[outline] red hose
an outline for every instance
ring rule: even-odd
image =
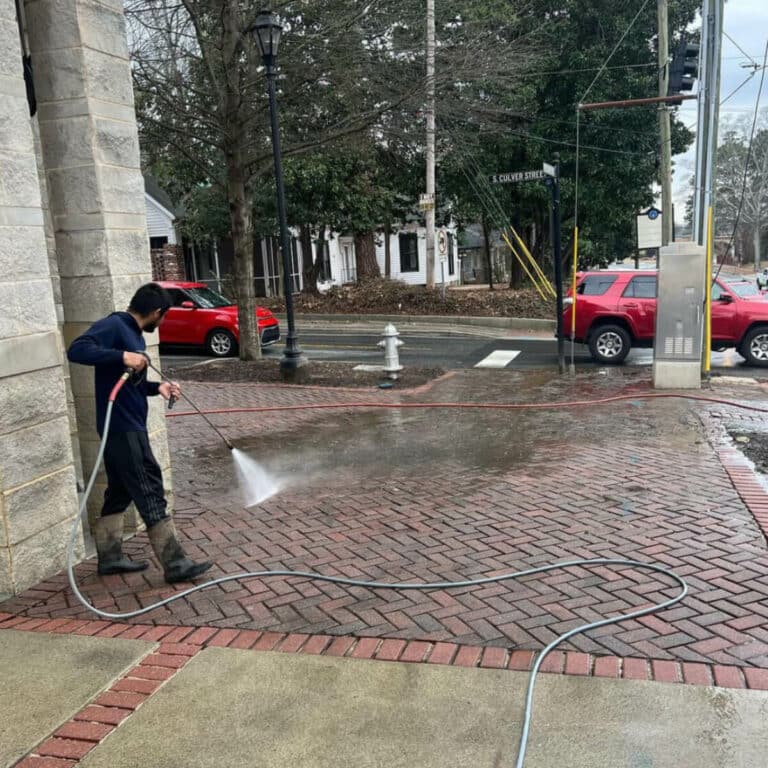
[[[125,383],[130,377],[131,373],[127,371],[123,373],[114,386],[110,393],[108,400],[111,402],[115,401],[121,389]]]
[[[199,412],[208,415],[238,413],[260,413],[290,411],[334,409],[374,408],[383,409],[471,409],[510,410],[539,410],[580,407],[625,401],[657,399],[684,399],[714,404],[724,405],[760,413],[768,413],[768,409],[724,399],[700,395],[668,392],[642,393],[617,395],[590,400],[585,400],[533,403],[477,403],[455,402],[419,402],[401,403],[357,402],[245,407],[210,409],[205,409]],[[197,415],[197,411],[183,411],[165,414],[169,418]]]

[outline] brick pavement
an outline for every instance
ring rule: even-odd
[[[283,477],[284,490],[258,507],[243,510],[227,451],[198,417],[169,420],[179,525],[193,555],[213,558],[217,575],[248,569],[290,568],[389,581],[463,579],[577,557],[627,557],[664,563],[688,579],[692,594],[673,610],[571,639],[567,649],[592,655],[687,662],[694,675],[698,663],[768,668],[768,553],[764,536],[711,447],[696,414],[708,408],[676,401],[632,402],[591,409],[545,413],[311,411],[270,414],[217,415],[214,422]],[[573,569],[522,582],[449,592],[377,592],[292,579],[232,582],[199,593],[136,620],[137,624],[217,628],[287,633],[446,643],[513,650],[536,649],[576,624],[670,595],[663,580],[631,571]],[[522,374],[472,371],[441,383],[418,399],[503,401],[596,396],[646,384],[641,374],[579,380],[576,385],[538,379],[535,392]],[[239,385],[230,387],[194,385],[188,391],[204,407],[372,400],[371,393]],[[92,560],[78,567],[78,577],[99,608],[126,610],[145,605],[170,592],[155,569],[128,577],[97,578]],[[63,574],[2,605],[2,610],[36,618],[89,619],[89,615],[74,602]],[[142,534],[125,547],[135,556],[147,548]],[[390,402],[408,394],[377,392],[373,396]]]

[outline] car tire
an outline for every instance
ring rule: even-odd
[[[589,347],[592,358],[598,363],[607,364],[619,364],[625,360],[631,348],[631,339],[629,334],[623,326],[609,324],[600,326],[593,330],[589,338]]]
[[[758,326],[747,333],[739,347],[740,353],[746,360],[749,365],[759,367],[768,367],[768,326]]]
[[[209,333],[206,342],[206,348],[209,354],[213,356],[222,358],[230,356],[236,353],[237,349],[237,343],[232,333],[225,329],[215,329]]]

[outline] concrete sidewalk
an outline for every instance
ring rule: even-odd
[[[0,669],[3,675],[0,690],[0,766],[12,766],[56,729],[71,718],[152,648],[152,644],[140,641],[47,634],[2,630],[0,634]]]
[[[189,646],[55,635],[0,630],[0,665],[11,672],[0,698],[0,766],[9,767],[27,753],[19,768],[133,768],[138,765],[171,768],[208,768],[213,765],[271,768],[444,768],[512,768],[517,754],[527,673],[217,648],[193,651]],[[768,712],[768,693],[543,674],[538,681],[526,768],[763,768],[768,745],[765,717]],[[125,668],[143,660],[123,677]],[[162,654],[163,648],[183,655]]]

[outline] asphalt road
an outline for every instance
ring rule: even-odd
[[[557,346],[555,340],[546,337],[494,338],[474,333],[419,331],[406,331],[400,335],[404,344],[400,349],[401,362],[404,366],[439,367],[450,369],[485,367],[501,370],[508,369],[557,367]],[[300,345],[309,359],[374,365],[383,363],[383,351],[376,346],[380,338],[379,334],[339,329],[317,330],[300,330]],[[749,368],[735,350],[712,353],[712,371],[724,375],[747,376],[768,379],[768,369]],[[163,349],[163,364],[190,364],[206,360],[204,351]],[[637,349],[630,353],[625,365],[650,366],[652,362],[652,349]],[[577,367],[601,367],[593,362],[586,347],[576,344],[574,358]],[[265,357],[279,359],[283,349],[283,341],[265,350]],[[566,361],[570,362],[570,343],[566,343]]]

